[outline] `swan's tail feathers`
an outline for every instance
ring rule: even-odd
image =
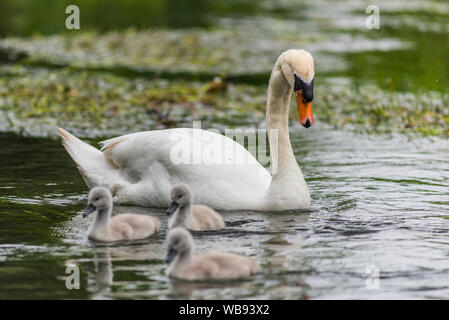
[[[62,142],[65,148],[75,163],[81,175],[89,188],[91,188],[97,185],[101,185],[105,178],[116,170],[107,160],[101,151],[82,141],[67,131],[61,128],[58,128],[58,132],[62,139]]]

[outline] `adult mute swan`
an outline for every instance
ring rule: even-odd
[[[294,155],[289,137],[288,118],[290,100],[293,90],[296,96],[300,123],[307,128],[313,124],[312,104],[313,96],[314,66],[312,57],[307,51],[290,49],[281,54],[274,65],[268,85],[266,115],[272,170],[271,174],[242,146],[229,138],[211,131],[192,128],[181,128],[140,132],[129,134],[103,141],[101,151],[80,140],[62,128],[58,129],[66,149],[74,161],[89,188],[99,185],[103,185],[111,190],[117,203],[158,207],[167,207],[170,203],[170,191],[173,184],[187,183],[195,195],[195,202],[222,210],[253,210],[257,211],[303,209],[310,209],[310,195],[305,181]]]

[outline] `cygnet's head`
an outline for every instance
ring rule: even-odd
[[[112,195],[110,191],[104,187],[95,187],[89,192],[88,201],[88,205],[83,213],[83,217],[87,216],[91,213],[95,211],[100,211],[112,207]]]
[[[172,202],[170,206],[167,211],[168,216],[169,215],[176,211],[177,207],[184,207],[192,203],[192,193],[189,187],[185,184],[181,184],[176,186],[171,190],[171,198]]]
[[[189,231],[181,227],[175,227],[169,231],[168,236],[167,234],[168,251],[167,255],[166,262],[169,263],[177,256],[183,255],[192,251],[194,244],[193,239]]]

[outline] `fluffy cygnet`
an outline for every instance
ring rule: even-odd
[[[169,223],[169,229],[179,226],[195,231],[210,230],[217,230],[225,228],[225,224],[221,215],[209,207],[204,205],[192,205],[193,200],[192,197],[192,193],[189,187],[185,183],[174,187],[171,192],[171,197],[172,203],[166,213],[170,216]]]
[[[146,238],[160,230],[160,220],[156,217],[128,213],[117,215],[111,218],[113,202],[111,192],[107,189],[103,187],[95,187],[89,192],[88,201],[88,205],[83,214],[83,218],[93,212],[97,212],[96,216],[89,229],[88,234],[88,238],[92,240],[109,241],[141,239]]]
[[[193,240],[190,232],[185,229],[180,227],[176,227],[169,231],[167,238],[168,248],[167,263],[169,263],[167,271],[167,275],[171,277],[188,280],[229,279],[235,279],[248,277],[253,274],[257,273],[259,267],[257,262],[251,258],[242,256],[236,254],[214,251],[207,251],[193,256]]]

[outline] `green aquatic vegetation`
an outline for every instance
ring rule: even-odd
[[[266,87],[231,83],[216,77],[213,81],[195,81],[134,78],[123,77],[108,73],[73,70],[69,68],[53,69],[30,67],[4,67],[0,71],[5,77],[0,78],[0,112],[3,116],[0,127],[4,131],[13,131],[34,135],[55,135],[55,126],[61,126],[77,129],[82,136],[101,136],[143,130],[181,126],[191,126],[191,120],[204,120],[203,128],[230,126],[256,126],[265,118]],[[359,131],[377,133],[408,132],[423,135],[449,136],[449,112],[445,107],[449,102],[449,96],[443,93],[431,92],[408,93],[387,91],[370,86],[358,87],[344,87],[317,83],[314,105],[314,112],[317,121],[325,122],[339,129],[353,129]],[[292,99],[290,117],[292,121],[297,121],[297,112]]]
[[[449,94],[434,92],[420,92],[416,93],[390,92],[379,89],[375,87],[366,86],[359,88],[326,87],[326,91],[322,90],[317,94],[314,102],[317,118],[337,128],[351,128],[370,133],[390,133],[394,132],[413,133],[424,135],[436,135],[449,136],[449,112],[446,107],[449,103]]]
[[[52,69],[29,67],[12,67],[2,66],[0,73],[6,75],[0,79],[0,127],[1,131],[12,131],[35,135],[55,135],[55,126],[61,126],[80,129],[83,136],[103,136],[107,133],[120,133],[182,125],[190,125],[189,121],[196,120],[230,124],[229,114],[237,114],[237,123],[252,123],[262,117],[265,101],[263,88],[239,84],[228,84],[217,78],[210,82],[188,81],[170,81],[159,79],[126,78],[106,73],[71,70],[70,68]]]
[[[5,76],[0,82],[0,128],[28,134],[54,134],[54,128],[57,124],[80,129],[86,137],[148,129],[190,125],[191,120],[206,120],[208,127],[257,125],[264,119],[266,86],[273,63],[281,51],[290,48],[310,48],[315,57],[317,74],[314,107],[316,119],[336,127],[376,133],[409,132],[424,135],[448,135],[447,96],[443,93],[419,91],[424,87],[440,90],[444,88],[446,45],[431,51],[422,49],[443,38],[444,34],[424,31],[417,34],[415,29],[399,30],[395,24],[395,17],[408,9],[405,1],[395,8],[385,8],[389,14],[385,22],[386,32],[361,32],[358,25],[338,25],[339,18],[347,19],[361,14],[358,5],[350,4],[337,6],[326,26],[322,26],[323,19],[312,3],[308,4],[307,19],[299,9],[297,4],[288,2],[262,6],[264,11],[273,14],[254,17],[220,19],[215,26],[207,29],[196,28],[180,30],[155,29],[143,30],[130,29],[103,33],[94,30],[24,38],[8,38],[0,41],[0,52],[15,52],[17,65],[29,66],[13,72],[6,67],[2,72]],[[437,65],[431,68],[425,62],[433,58],[434,51],[438,53]],[[444,15],[446,6],[436,9],[425,6],[421,10],[429,12],[437,11]],[[331,83],[333,77],[341,79],[350,86],[343,87]],[[422,22],[428,21],[425,15],[416,17]],[[40,128],[47,126],[50,130],[28,129],[36,126]],[[290,117],[297,120],[296,112],[292,111]],[[213,80],[218,74],[223,82]],[[366,86],[375,83],[379,89]],[[297,30],[306,30],[300,36]],[[412,89],[412,93],[403,92]]]
[[[302,47],[307,43],[315,41],[316,37],[309,35],[307,39],[298,39],[295,26],[287,25],[280,20],[272,18],[261,19],[250,19],[206,30],[200,29],[174,30],[159,29],[143,30],[128,29],[123,31],[113,31],[100,34],[93,30],[80,32],[73,34],[64,33],[50,36],[37,36],[26,38],[9,38],[0,40],[0,51],[13,50],[27,57],[22,63],[43,65],[119,69],[159,72],[169,70],[173,72],[188,72],[194,74],[206,73],[210,76],[219,74],[232,75],[243,75],[270,71],[275,60],[281,51],[291,48]]]

